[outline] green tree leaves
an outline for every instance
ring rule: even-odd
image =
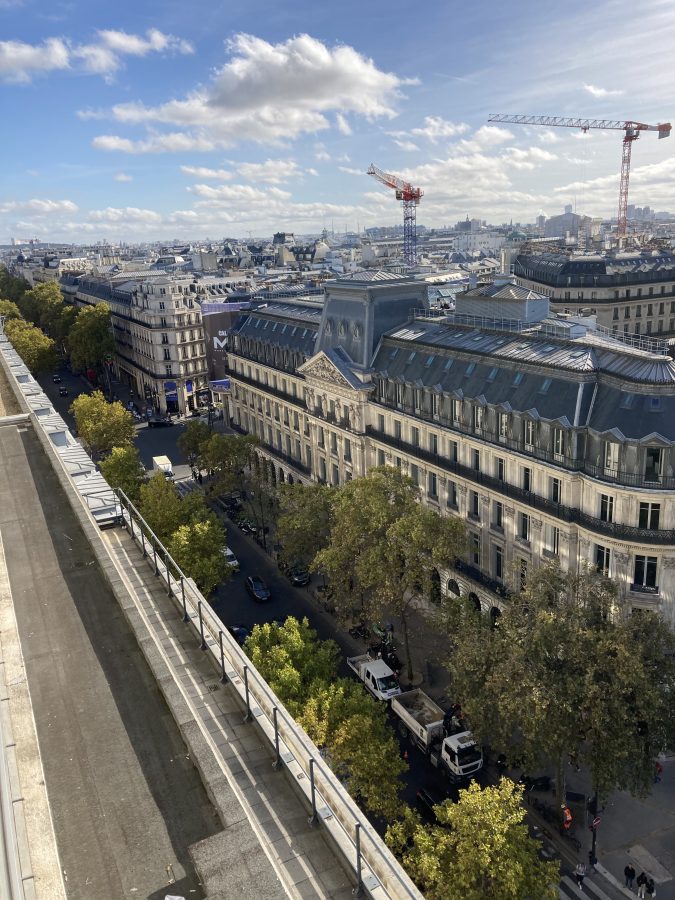
[[[131,499],[133,503],[137,503],[140,495],[140,488],[145,478],[145,469],[141,462],[137,448],[131,445],[124,446],[114,446],[108,456],[100,461],[99,466],[101,473],[109,485],[114,488],[120,489]]]
[[[113,447],[121,447],[132,443],[135,432],[133,415],[126,410],[120,402],[108,403],[100,391],[95,391],[90,394],[82,394],[74,400],[70,410],[74,415],[78,433],[93,457],[109,453]]]
[[[45,335],[40,329],[21,319],[12,318],[5,322],[4,330],[7,337],[30,371],[35,374],[53,369],[56,362],[55,348],[54,341]]]
[[[68,345],[73,366],[78,369],[95,369],[101,365],[106,355],[114,353],[114,344],[109,307],[104,301],[92,307],[85,308],[80,311],[68,334]]]
[[[225,535],[222,525],[214,516],[200,521],[194,521],[189,524],[180,525],[170,538],[167,549],[174,560],[186,574],[193,578],[199,588],[205,596],[209,596],[216,586],[227,577],[229,570],[222,551],[225,546]]]

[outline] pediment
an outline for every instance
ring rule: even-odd
[[[328,358],[325,353],[321,352],[298,368],[298,372],[306,378],[324,382],[336,387],[344,389],[353,390],[354,386],[345,374],[341,372],[337,365]]]

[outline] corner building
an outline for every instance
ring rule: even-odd
[[[467,523],[469,553],[453,570],[439,573],[439,590],[464,595],[496,617],[510,587],[547,558],[557,557],[566,572],[595,565],[617,581],[622,601],[631,609],[655,609],[675,627],[675,363],[655,341],[649,351],[597,330],[594,318],[552,317],[547,297],[504,278],[458,296],[456,313],[450,315],[429,311],[424,284],[384,272],[359,273],[326,284],[324,301],[272,302],[245,315],[233,330],[228,347],[234,427],[259,437],[262,451],[276,464],[280,480],[340,484],[383,464],[400,466],[419,486],[422,500],[441,515],[458,515]]]

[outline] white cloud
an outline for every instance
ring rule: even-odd
[[[299,177],[303,174],[293,159],[269,159],[262,163],[241,163],[236,166],[237,172],[244,180],[279,184]]]
[[[547,129],[537,134],[537,138],[541,143],[550,144],[556,143],[560,141],[560,136],[548,129]]]
[[[39,199],[36,198],[25,201],[8,201],[4,203],[0,203],[0,213],[25,214],[31,214],[39,216],[66,213],[72,213],[77,212],[78,208],[74,202],[69,200],[57,200]]]
[[[133,177],[131,175],[121,172],[114,175],[114,180],[118,182],[129,182],[133,181]]]
[[[234,177],[234,173],[228,170],[222,169],[216,169],[205,167],[184,166],[184,165],[179,168],[185,174],[204,179],[225,180],[229,180]]]
[[[162,216],[153,210],[143,209],[133,207],[119,208],[110,207],[100,210],[94,210],[90,212],[88,217],[92,222],[105,223],[144,223],[157,224],[162,221]]]
[[[621,90],[612,90],[590,84],[584,84],[584,90],[596,98],[602,98],[621,95],[625,92]]]
[[[338,170],[344,173],[351,175],[358,176],[362,176],[367,173],[359,169],[351,167],[342,166],[338,166]]]
[[[314,149],[314,156],[317,161],[330,161],[331,157],[326,148],[325,144],[320,142],[315,144]]]
[[[248,185],[224,185],[216,187],[210,185],[196,184],[189,188],[192,193],[209,201],[223,202],[241,201],[252,204],[267,202],[271,199],[285,202],[291,198],[291,193],[277,188],[258,189]]]
[[[337,127],[340,132],[345,135],[352,135],[352,129],[348,122],[346,118],[343,114],[338,112],[336,115],[336,121]]]
[[[455,123],[445,120],[440,117],[429,116],[425,117],[423,126],[411,130],[411,135],[426,138],[434,143],[443,138],[450,138],[458,136],[465,133],[469,130],[469,126],[464,123]]]
[[[194,50],[188,42],[155,29],[150,29],[144,37],[119,31],[99,31],[94,42],[79,45],[70,43],[62,38],[48,38],[40,44],[30,44],[19,41],[0,41],[0,78],[8,82],[28,83],[34,75],[57,70],[76,69],[78,65],[87,72],[102,75],[109,79],[121,66],[123,56],[144,56],[152,52],[168,53],[172,52],[190,53]]]
[[[214,144],[204,137],[198,135],[192,136],[183,132],[174,132],[161,134],[152,134],[147,140],[135,141],[115,135],[101,135],[94,138],[92,144],[93,148],[112,152],[114,151],[137,154],[168,152],[209,151],[215,149]]]
[[[400,149],[407,152],[417,151],[420,149],[418,145],[411,141],[407,140],[402,140],[395,137],[394,144]]]
[[[306,174],[307,174],[314,177],[318,177],[319,175],[319,171],[314,168],[310,167],[305,170]]]
[[[372,60],[346,45],[331,47],[303,33],[275,45],[251,35],[239,34],[226,44],[232,58],[215,74],[208,87],[196,89],[183,98],[152,107],[136,102],[120,104],[112,108],[112,114],[117,121],[127,124],[159,123],[194,130],[186,134],[205,147],[228,147],[238,142],[249,140],[261,143],[278,144],[306,133],[314,133],[331,127],[326,113],[335,112],[337,128],[350,127],[345,117],[347,113],[371,119],[395,117],[402,86],[411,82],[377,68]],[[152,150],[131,149],[126,152],[160,152],[163,146],[155,140]]]
[[[65,42],[59,38],[50,38],[38,45],[32,45],[18,41],[0,41],[0,79],[10,82],[23,83],[29,82],[32,75],[69,68],[69,50]]]

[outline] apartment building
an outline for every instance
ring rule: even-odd
[[[597,255],[538,252],[534,249],[519,253],[514,262],[513,270],[517,283],[546,295],[550,300],[552,311],[578,314],[587,311],[596,316],[598,325],[607,329],[610,333],[662,338],[675,338],[675,256],[670,252],[641,252]]]
[[[280,480],[341,484],[377,465],[399,465],[419,486],[422,500],[441,515],[459,515],[466,523],[470,540],[467,555],[452,571],[439,573],[441,590],[465,596],[496,617],[509,590],[545,559],[556,557],[566,571],[575,572],[585,565],[598,567],[617,581],[622,601],[631,609],[656,609],[675,627],[675,362],[655,343],[649,352],[597,331],[593,318],[561,318],[550,315],[548,298],[506,278],[459,295],[454,315],[428,311],[424,284],[382,272],[358,273],[327,283],[324,306],[305,302],[272,302],[243,316],[230,338],[229,355],[234,425],[258,436],[263,452],[277,464]]]
[[[116,276],[101,277],[61,278],[61,291],[79,305],[91,305],[105,301],[110,308],[116,350],[114,363],[118,377],[158,412],[181,414],[208,402],[210,398],[201,307],[202,300],[228,295],[224,283],[217,279],[196,279],[190,275],[175,275],[143,271],[121,273]]]

